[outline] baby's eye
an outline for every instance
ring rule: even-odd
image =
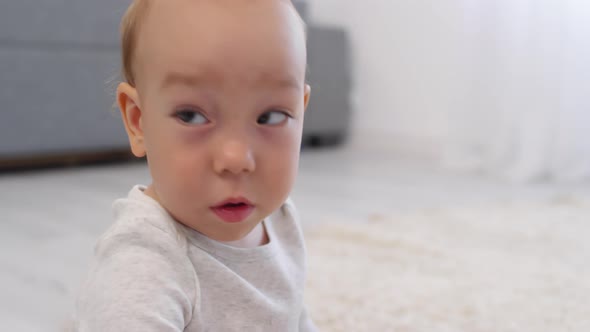
[[[263,125],[278,125],[282,123],[288,118],[289,118],[289,115],[284,112],[280,111],[273,111],[265,113],[258,118],[257,123]]]
[[[209,121],[203,114],[197,111],[189,110],[180,110],[175,113],[176,117],[181,121],[187,124],[194,125],[202,125],[208,123]]]

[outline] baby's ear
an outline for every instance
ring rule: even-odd
[[[144,142],[144,134],[142,128],[142,111],[140,107],[138,94],[136,89],[127,83],[120,83],[117,89],[117,103],[121,112],[122,117],[129,140],[132,152],[136,157],[144,157],[146,153]]]
[[[305,83],[304,92],[304,110],[307,109],[307,105],[308,106],[311,93],[311,89],[310,85],[306,84]]]

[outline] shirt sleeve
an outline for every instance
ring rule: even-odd
[[[196,276],[191,263],[186,254],[171,236],[157,229],[153,229],[139,234],[127,234],[117,235],[103,241],[97,246],[96,263],[82,289],[77,305],[77,327],[79,332],[119,331],[166,332],[183,331],[192,319],[197,289]]]

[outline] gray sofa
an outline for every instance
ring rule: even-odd
[[[118,31],[119,21],[128,2],[119,0],[21,0],[0,2],[0,103],[0,168],[4,162],[17,160],[23,162],[40,157],[86,154],[90,152],[128,151],[127,140],[118,112],[113,110],[114,90],[119,71],[119,42]],[[334,143],[344,138],[348,130],[350,109],[349,94],[351,84],[346,33],[336,28],[324,28],[309,24],[309,80],[314,87],[304,133],[305,141],[313,143]],[[303,16],[307,19],[306,2],[294,1]]]
[[[118,32],[118,21],[124,9],[124,3],[119,0],[62,0],[58,1],[20,0],[19,1],[0,1],[0,99],[2,107],[0,111],[0,159],[22,159],[59,154],[76,154],[82,152],[120,149],[126,147],[125,134],[119,119],[110,110],[114,98],[108,82],[115,78],[118,71],[119,56],[117,36]]]
[[[352,86],[350,50],[347,32],[341,28],[310,25],[308,37],[308,80],[313,89],[305,120],[303,139],[304,144],[313,146],[324,145],[333,145],[341,143],[346,139],[349,130],[351,114],[351,92]]]

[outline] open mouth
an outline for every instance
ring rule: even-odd
[[[248,218],[253,211],[254,207],[250,202],[244,199],[232,199],[234,200],[229,200],[211,208],[212,211],[221,219],[226,222],[231,223],[238,223],[243,221]]]
[[[227,208],[229,209],[234,208],[238,208],[246,206],[248,204],[242,203],[228,203],[221,206],[223,208]]]

